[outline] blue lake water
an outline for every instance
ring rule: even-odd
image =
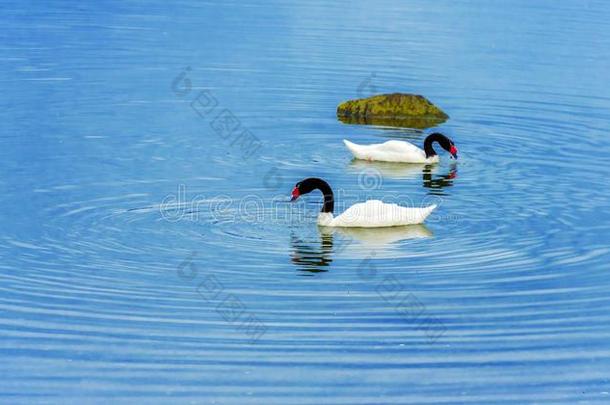
[[[470,1],[348,2],[185,2],[100,2],[96,4],[4,2],[0,48],[0,319],[1,403],[129,402],[378,404],[383,403],[610,403],[610,213],[608,200],[610,141],[610,4],[601,1],[479,2]],[[315,192],[292,204],[286,203],[295,182],[309,176],[324,177],[335,189],[338,210],[372,197],[414,206],[436,203],[440,206],[424,226],[381,230],[326,231],[314,225],[322,200]],[[423,94],[451,116],[444,124],[426,131],[342,124],[335,117],[336,106],[346,99],[397,91]],[[353,162],[341,139],[364,143],[403,138],[419,145],[431,130],[449,135],[459,148],[461,158],[429,167]]]

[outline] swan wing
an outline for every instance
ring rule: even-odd
[[[360,159],[393,162],[416,163],[426,163],[427,161],[424,151],[409,142],[392,140],[380,144],[362,145],[356,144],[347,140],[343,142],[356,158]]]
[[[332,226],[343,227],[382,227],[421,224],[430,214],[436,207],[436,205],[420,208],[403,207],[396,204],[390,204],[377,200],[370,200],[363,203],[356,204],[348,208],[345,212],[333,219]]]

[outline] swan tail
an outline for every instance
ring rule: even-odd
[[[434,204],[429,206],[420,208],[408,208],[404,215],[405,215],[399,225],[411,225],[422,224],[438,206]]]
[[[361,145],[358,145],[349,141],[345,139],[343,141],[345,145],[356,158],[361,158],[361,153],[359,149],[359,146]]]
[[[427,207],[423,208],[422,207],[421,223],[423,223],[427,218],[437,207],[436,203],[431,205]]]

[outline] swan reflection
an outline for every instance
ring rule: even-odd
[[[433,164],[396,163],[390,162],[369,161],[357,159],[353,159],[349,165],[349,169],[355,172],[361,173],[367,170],[373,169],[384,178],[401,179],[414,179],[421,175],[422,179],[423,187],[430,189],[429,194],[436,195],[446,195],[441,191],[445,188],[453,186],[454,181],[457,176],[457,162],[450,163],[449,171],[445,174],[439,174],[435,173],[439,170],[439,165]]]
[[[445,188],[454,186],[453,185],[454,180],[457,176],[457,163],[452,163],[449,170],[448,174],[438,175],[433,173],[434,165],[426,165],[422,172],[422,176],[423,186],[430,189],[429,194],[436,195],[445,195],[442,190]]]
[[[376,171],[383,177],[399,179],[412,179],[418,177],[422,172],[426,165],[425,164],[409,163],[399,163],[375,161],[370,161],[358,159],[353,159],[348,166],[350,170],[360,173],[366,170],[374,169]]]
[[[291,261],[303,271],[313,273],[326,272],[329,265],[332,261],[333,245],[333,234],[320,235],[319,241],[309,241],[301,239],[292,234],[291,239],[292,252]]]
[[[319,227],[322,236],[329,235],[336,233],[358,242],[362,245],[376,247],[382,247],[404,240],[426,238],[433,235],[431,231],[423,224],[413,225],[391,227],[373,228],[337,228]]]
[[[291,245],[292,249],[291,260],[300,271],[311,273],[327,272],[330,265],[335,257],[360,259],[374,256],[378,258],[398,258],[404,256],[405,252],[397,242],[413,239],[429,238],[434,235],[424,224],[403,226],[376,228],[351,228],[329,227],[318,227],[318,235],[314,238],[303,239],[291,234]]]

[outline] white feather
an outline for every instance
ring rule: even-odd
[[[382,161],[391,162],[414,163],[435,163],[439,161],[438,155],[427,158],[425,152],[418,147],[408,142],[403,141],[391,140],[380,144],[362,145],[356,144],[347,140],[342,140],[346,146],[357,159]]]
[[[377,200],[370,200],[363,203],[357,203],[335,218],[332,213],[320,213],[318,217],[318,225],[322,226],[341,227],[363,227],[367,228],[396,226],[420,224],[425,220],[436,207],[436,205],[432,205],[424,208],[415,208],[403,207],[396,204],[390,204]]]

